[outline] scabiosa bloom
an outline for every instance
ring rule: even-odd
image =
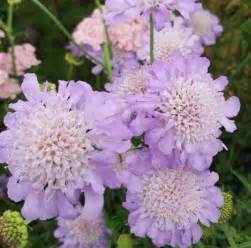
[[[139,19],[129,19],[128,21],[117,26],[109,26],[108,31],[110,40],[114,47],[116,47],[124,51],[130,52],[134,52],[142,46],[144,39],[144,37],[147,33],[147,25],[145,25],[143,21]]]
[[[126,123],[129,129],[133,132],[134,136],[139,136],[143,134],[147,130],[151,127],[158,125],[158,121],[153,118],[145,118],[148,116],[149,108],[150,106],[153,110],[152,103],[149,104],[145,101],[148,101],[153,97],[148,94],[147,93],[149,89],[150,79],[151,78],[149,73],[150,69],[150,66],[137,64],[132,64],[126,66],[119,75],[113,77],[113,82],[105,85],[106,90],[112,95],[117,98],[120,103],[121,113],[124,123]]]
[[[114,78],[113,83],[110,83],[106,84],[106,89],[110,92],[119,96],[125,96],[138,94],[143,93],[146,89],[148,85],[149,76],[150,76],[148,72],[148,66],[142,66],[138,64],[136,65],[130,65],[124,68],[122,72],[119,76]]]
[[[176,0],[133,0],[129,1],[125,0],[107,0],[105,5],[107,9],[106,20],[110,23],[115,25],[119,22],[124,21],[129,18],[135,17],[136,18],[143,18],[148,21],[150,14],[153,14],[156,29],[159,30],[163,28],[165,24],[169,19],[171,11],[179,11],[181,15],[185,17],[185,18],[189,18],[189,13],[195,10],[197,5],[194,0],[188,0],[184,1]]]
[[[9,76],[7,72],[3,70],[0,69],[0,85],[4,83],[8,78]],[[0,57],[1,59],[1,55]]]
[[[142,44],[143,38],[147,30],[147,26],[139,19],[131,19],[126,22],[120,25],[116,26],[108,26],[108,31],[109,37],[113,47],[128,52],[136,51]],[[96,9],[91,16],[84,19],[80,22],[73,33],[73,37],[76,42],[80,45],[90,46],[95,52],[102,50],[105,40],[105,32],[104,21],[100,12],[100,10]],[[102,11],[106,12],[105,7]]]
[[[228,83],[226,77],[220,77],[214,81],[208,72],[209,62],[206,58],[201,58],[197,56],[192,56],[185,58],[178,54],[174,54],[168,64],[155,64],[152,69],[152,78],[149,91],[151,94],[156,96],[155,100],[151,99],[155,109],[153,114],[159,119],[159,124],[147,132],[145,136],[145,142],[153,149],[158,149],[164,154],[170,154],[173,150],[178,149],[181,153],[181,158],[188,161],[194,168],[202,170],[209,167],[213,156],[222,149],[223,145],[218,139],[221,132],[220,128],[224,127],[229,132],[235,131],[236,127],[234,121],[230,119],[238,114],[240,107],[240,103],[238,98],[233,96],[225,100],[223,91]]]
[[[49,92],[45,89],[42,93],[36,78],[34,74],[26,74],[25,79],[22,85],[22,90],[28,101],[20,101],[9,106],[17,112],[6,114],[5,123],[8,129],[0,134],[0,162],[7,163],[12,176],[9,180],[8,187],[9,198],[17,202],[25,199],[24,206],[22,210],[24,217],[30,220],[51,218],[59,215],[66,218],[74,217],[73,205],[77,202],[79,193],[82,189],[85,193],[86,206],[90,208],[90,215],[95,215],[102,207],[104,187],[101,178],[95,173],[96,167],[92,160],[99,151],[122,153],[130,149],[130,132],[122,125],[120,121],[112,117],[116,110],[116,106],[111,104],[107,105],[110,101],[105,94],[92,91],[91,87],[83,82],[69,82],[60,81],[58,93],[53,91]],[[95,201],[94,206],[88,205],[88,201]]]
[[[4,71],[9,74],[9,64],[8,66],[9,62],[9,57],[8,53],[4,52],[0,52],[0,70],[3,71]]]
[[[108,247],[108,240],[109,230],[105,226],[103,218],[99,216],[95,219],[91,220],[87,218],[88,217],[81,213],[77,218],[71,220],[67,220],[62,218],[58,218],[58,227],[55,232],[55,237],[59,239],[62,244],[58,247],[65,248],[104,248]]]
[[[134,187],[130,187],[127,192],[126,202],[122,205],[129,210],[128,222],[131,228],[131,232],[137,236],[143,237],[148,236],[156,246],[161,247],[165,245],[169,245],[173,247],[180,246],[178,247],[186,248],[199,241],[202,235],[200,223],[210,227],[210,222],[217,223],[220,217],[220,212],[219,208],[222,206],[224,201],[219,189],[214,185],[218,180],[218,176],[216,173],[207,171],[201,172],[196,172],[186,167],[181,166],[177,167],[172,167],[172,161],[166,160],[166,166],[162,168],[154,168],[149,161],[144,164],[145,169],[143,174],[138,175],[138,180]]]
[[[6,71],[0,69],[0,99],[5,99],[10,98],[12,99],[16,97],[16,95],[20,93],[21,91],[21,90],[16,80],[15,79],[11,79]],[[0,53],[0,61],[2,57]]]
[[[104,26],[101,15],[100,11],[98,9],[94,10],[94,11],[91,16],[83,19],[77,26],[72,35],[75,41],[80,45],[88,45],[92,47],[94,51],[100,51],[105,40],[105,35]]]
[[[200,37],[202,43],[206,45],[211,45],[215,44],[216,40],[217,37],[222,34],[223,30],[223,28],[220,24],[219,18],[208,11],[203,9],[203,8],[200,4],[200,8],[198,10],[191,14],[191,16],[188,22],[188,25],[192,28],[194,33]]]
[[[187,56],[192,54],[196,54],[201,55],[203,51],[203,49],[200,43],[199,37],[193,33],[192,29],[188,27],[185,27],[184,22],[181,18],[175,18],[174,21],[166,23],[164,28],[158,32],[154,32],[154,56],[155,60],[162,61],[164,62],[168,60],[171,55],[174,51],[179,51],[183,56]],[[142,48],[138,50],[137,54],[140,60],[145,60],[150,61],[149,53],[150,55],[149,36],[148,40]]]
[[[14,46],[15,60],[16,73],[19,77],[20,76],[24,75],[25,72],[33,66],[37,66],[41,63],[36,57],[35,53],[36,49],[30,44],[26,43],[27,44],[18,45]],[[5,70],[9,75],[13,75],[13,66],[11,53],[10,51],[7,53],[0,53],[0,69]]]
[[[117,26],[107,26],[107,29],[112,47],[112,64],[115,71],[114,72],[115,74],[122,70],[123,65],[131,61],[136,61],[136,51],[143,45],[147,31],[147,26],[141,20],[137,19],[131,19]],[[77,43],[81,46],[87,51],[94,57],[101,61],[103,60],[103,46],[106,40],[105,33],[104,21],[101,14],[99,10],[94,10],[93,14],[85,19],[79,23],[77,27],[73,33],[73,37]],[[68,47],[75,56],[79,57],[84,56],[80,49],[73,44],[69,44],[71,45]],[[96,74],[100,73],[103,69],[101,65],[97,65],[97,66],[93,68],[93,73]],[[106,8],[103,6],[103,12],[106,12]]]
[[[18,76],[20,76],[24,75],[25,71],[26,71],[32,67],[35,66],[39,65],[41,63],[36,57],[36,53],[35,55],[36,50],[31,44],[25,43],[27,44],[18,45],[14,46],[15,60],[16,68],[16,72]],[[10,62],[11,67],[12,69],[12,65]],[[9,51],[9,55],[10,57],[10,53]]]

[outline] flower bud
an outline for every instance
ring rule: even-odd
[[[83,62],[79,59],[75,57],[70,53],[66,53],[65,58],[66,62],[71,65],[78,66],[80,66],[82,63]]]
[[[131,237],[129,236],[131,235],[125,234],[121,234],[119,237],[117,242],[118,248],[132,248],[133,246],[133,241]]]
[[[23,1],[21,0],[7,0],[8,4],[12,5],[16,5],[21,3]]]
[[[45,91],[43,90],[47,89],[47,91],[56,91],[56,85],[52,83],[47,82],[45,83],[41,83],[39,84],[41,91]]]
[[[233,198],[231,194],[229,193],[227,193],[223,192],[222,194],[224,198],[224,204],[222,208],[220,209],[221,213],[221,217],[219,222],[220,224],[224,224],[228,223],[231,218],[233,214]]]
[[[19,212],[7,210],[3,214],[0,218],[0,243],[4,246],[2,247],[11,248],[23,248],[27,245],[28,235],[27,225],[20,215]]]

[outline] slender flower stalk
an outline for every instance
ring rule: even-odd
[[[74,66],[71,64],[70,63],[68,68],[67,75],[67,80],[71,80],[73,75],[74,70]]]
[[[11,49],[10,47],[12,61],[13,75],[15,76],[17,75],[16,70],[15,55],[14,48],[15,38],[13,34],[13,20],[14,4],[10,3],[8,6],[8,11],[7,28],[7,35],[10,45]]]
[[[6,32],[7,34],[7,27],[4,22],[0,19],[0,28]]]
[[[111,63],[112,55],[112,50],[108,31],[107,26],[103,18],[102,18],[104,26],[105,35],[105,39],[104,52],[104,66],[108,74],[108,78],[111,82],[112,80],[112,67]],[[102,15],[103,12],[102,7],[100,1],[101,0],[95,0],[96,5]]]
[[[103,66],[103,63],[101,62],[91,55],[84,49],[73,39],[71,35],[68,31],[63,25],[49,10],[49,9],[38,0],[30,0],[41,9],[55,24],[68,39],[79,49],[84,53],[84,55],[92,61]]]
[[[150,63],[153,64],[154,60],[154,26],[153,17],[151,13],[149,21],[150,23]]]

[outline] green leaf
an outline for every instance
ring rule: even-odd
[[[131,235],[125,234],[121,234],[119,237],[117,242],[118,248],[133,248],[133,241],[131,237],[129,236]]]
[[[243,32],[249,35],[251,35],[251,19],[249,19],[243,23],[240,27]]]
[[[251,246],[251,241],[247,241],[249,242],[245,242],[239,245],[238,248],[250,248]]]
[[[248,181],[246,178],[236,171],[234,170],[232,170],[232,173],[240,180],[247,190],[251,193],[251,183],[249,182]]]
[[[229,244],[231,248],[238,248],[237,245],[234,240],[234,230],[231,226],[224,224],[226,225],[221,225],[221,228],[224,233],[225,233],[226,239],[227,239]]]

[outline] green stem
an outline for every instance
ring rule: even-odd
[[[64,35],[80,50],[81,50],[86,57],[92,61],[97,64],[103,65],[104,64],[91,55],[76,42],[68,31],[63,25],[52,13],[49,9],[38,0],[30,0],[43,11],[55,24]]]
[[[154,28],[153,17],[151,13],[150,15],[150,21],[149,19],[150,27],[150,63],[153,64],[154,60]]]
[[[72,64],[69,64],[69,67],[67,73],[67,80],[71,80],[72,78],[74,67]]]
[[[97,90],[101,90],[101,80],[100,75],[96,75],[96,85],[95,85]]]
[[[8,11],[7,28],[7,36],[9,41],[10,47],[11,56],[12,62],[12,72],[15,77],[17,74],[16,70],[15,55],[14,48],[15,38],[13,34],[13,16],[14,6],[13,4],[9,4],[8,7]]]
[[[109,35],[106,23],[105,22],[103,18],[104,29],[105,33],[106,43],[104,46],[104,65],[106,70],[108,74],[108,77],[109,81],[112,81],[112,66],[111,62],[112,56],[112,50],[110,41],[109,36]],[[102,15],[103,12],[102,7],[100,3],[100,0],[95,0],[96,5]]]
[[[7,113],[9,109],[8,108],[8,103],[9,102],[5,101],[3,102],[3,106],[5,113]]]
[[[7,27],[1,19],[0,20],[0,28],[6,32],[7,34]]]

